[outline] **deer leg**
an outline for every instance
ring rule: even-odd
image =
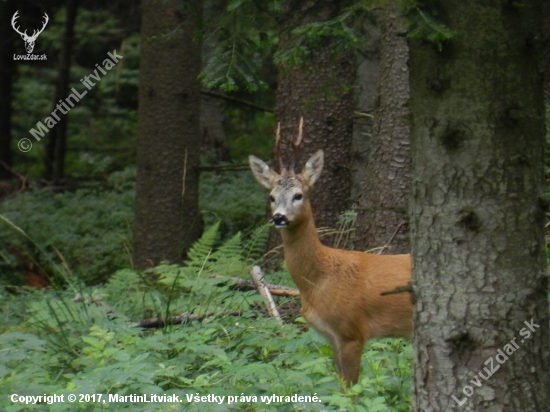
[[[348,341],[341,341],[337,343],[337,347],[334,353],[335,360],[338,373],[342,380],[348,385],[357,383],[360,369],[360,365],[363,343],[362,341],[352,340]]]

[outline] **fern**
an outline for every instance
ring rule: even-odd
[[[207,278],[211,275],[218,275],[236,277],[247,277],[249,266],[260,261],[263,253],[265,242],[267,238],[269,225],[263,225],[255,229],[247,240],[243,241],[242,234],[239,232],[215,248],[216,239],[218,239],[219,221],[206,230],[198,241],[193,245],[188,254],[188,259],[183,266],[173,265],[162,265],[152,269],[152,273],[159,275],[159,283],[165,285],[174,290],[201,293],[210,288],[217,282]]]
[[[199,240],[194,243],[188,253],[188,259],[185,263],[185,266],[192,269],[202,270],[207,265],[215,243],[217,238],[220,223],[219,221],[204,231],[204,232]]]
[[[264,224],[254,229],[249,238],[243,249],[243,254],[245,261],[251,265],[258,264],[263,256],[265,251],[265,247],[271,226],[270,224]]]
[[[217,249],[216,251],[212,253],[211,258],[212,263],[209,267],[209,272],[230,276],[242,276],[247,273],[247,267],[242,256],[242,237],[240,232],[238,232]]]

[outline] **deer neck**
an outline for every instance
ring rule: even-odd
[[[295,225],[280,230],[283,242],[285,259],[290,275],[300,291],[303,295],[314,288],[320,279],[322,275],[318,268],[319,257],[324,247],[320,242],[315,225],[310,205],[308,204],[302,217]]]

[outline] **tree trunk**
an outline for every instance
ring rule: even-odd
[[[13,15],[16,11],[13,2],[6,2],[2,1],[0,4],[0,161],[11,167],[12,163],[11,140],[11,117],[12,85],[14,80],[15,68],[15,62],[13,57],[15,32],[12,28],[10,23]],[[10,178],[11,174],[6,170],[0,169],[0,179]]]
[[[134,264],[141,269],[158,264],[163,260],[174,262],[181,261],[187,250],[200,235],[202,226],[198,208],[198,172],[200,141],[199,115],[200,101],[200,86],[197,79],[201,65],[200,43],[193,39],[198,30],[202,8],[201,2],[195,2],[184,10],[176,0],[164,1],[142,0],[142,36],[143,40],[140,67],[138,148],[137,153],[138,173],[137,178],[136,211],[134,230]]]
[[[378,105],[375,115],[374,132],[371,141],[362,184],[363,193],[360,199],[356,224],[355,247],[360,250],[371,250],[379,247],[382,254],[409,253],[407,207],[410,176],[409,135],[409,115],[408,102],[409,98],[408,57],[408,47],[400,21],[401,17],[397,5],[394,1],[390,1],[382,12],[379,20],[382,32],[380,72],[378,80]]]
[[[351,53],[332,53],[330,40],[312,50],[304,65],[291,68],[281,67],[279,71],[275,116],[281,127],[281,136],[284,141],[296,136],[300,117],[304,117],[303,141],[296,172],[300,171],[309,157],[317,150],[323,149],[325,153],[325,165],[320,179],[313,190],[312,203],[317,227],[325,227],[336,228],[339,214],[348,207],[351,191],[351,179],[350,160],[351,156],[354,100],[352,88],[355,77],[354,57]],[[337,16],[341,11],[338,2],[317,1],[313,2],[291,1],[281,23],[281,32],[280,47],[287,47],[292,40],[291,30],[301,25],[315,21],[323,21]],[[280,242],[279,235],[271,235],[267,245],[269,249]],[[331,244],[331,236],[323,238],[324,243]],[[288,151],[284,147],[283,156],[288,159]]]
[[[52,111],[59,105],[59,101],[64,99],[69,95],[70,73],[72,50],[74,40],[74,29],[78,8],[78,0],[67,0],[63,39],[60,55],[58,77]],[[68,114],[64,114],[53,128],[49,132],[45,147],[44,170],[44,178],[58,182],[63,179],[65,170],[66,136],[67,132]]]
[[[207,160],[214,163],[227,162],[231,160],[228,149],[226,139],[224,123],[224,117],[225,101],[217,97],[209,95],[201,94],[201,104],[200,121],[202,144],[201,152],[203,156],[206,156]],[[219,4],[214,0],[205,0],[203,8],[203,20],[206,22],[215,21],[216,14],[219,13]],[[202,69],[206,66],[212,42],[218,41],[220,37],[220,32],[215,32],[209,36],[211,41],[204,41],[202,45]]]
[[[224,124],[224,112],[225,102],[219,98],[205,95],[201,95],[201,135],[203,148],[201,150],[208,160],[216,164],[222,162],[228,162],[231,160],[226,142],[226,138]]]
[[[548,283],[543,243],[543,212],[539,198],[544,188],[544,123],[542,72],[539,67],[540,1],[526,0],[521,3],[440,0],[437,18],[457,33],[452,39],[442,44],[442,49],[420,39],[410,40],[410,70],[412,129],[411,150],[413,170],[410,207],[415,307],[414,320],[414,389],[412,402],[414,411],[544,411],[550,403],[548,316]]]
[[[550,1],[543,1],[543,53],[545,76],[544,86],[545,94],[545,100],[547,105],[550,105]]]
[[[372,139],[374,127],[374,114],[376,109],[377,101],[378,78],[380,69],[380,47],[381,33],[379,24],[368,19],[361,29],[366,32],[367,41],[361,47],[356,56],[356,91],[355,95],[356,111],[354,118],[352,151],[353,155],[351,160],[352,170],[352,184],[351,195],[354,203],[358,204],[360,198],[365,191],[364,184],[366,180],[366,167],[369,157],[369,150]]]

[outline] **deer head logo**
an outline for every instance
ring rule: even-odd
[[[33,34],[29,37],[26,33],[26,29],[24,32],[19,31],[19,27],[16,27],[16,21],[18,17],[18,11],[16,11],[12,19],[11,23],[14,30],[19,34],[20,34],[25,43],[25,47],[28,54],[31,54],[34,48],[35,42],[39,34],[43,31],[47,24],[49,20],[48,14],[44,13],[45,20],[41,29],[39,30],[34,30]]]

